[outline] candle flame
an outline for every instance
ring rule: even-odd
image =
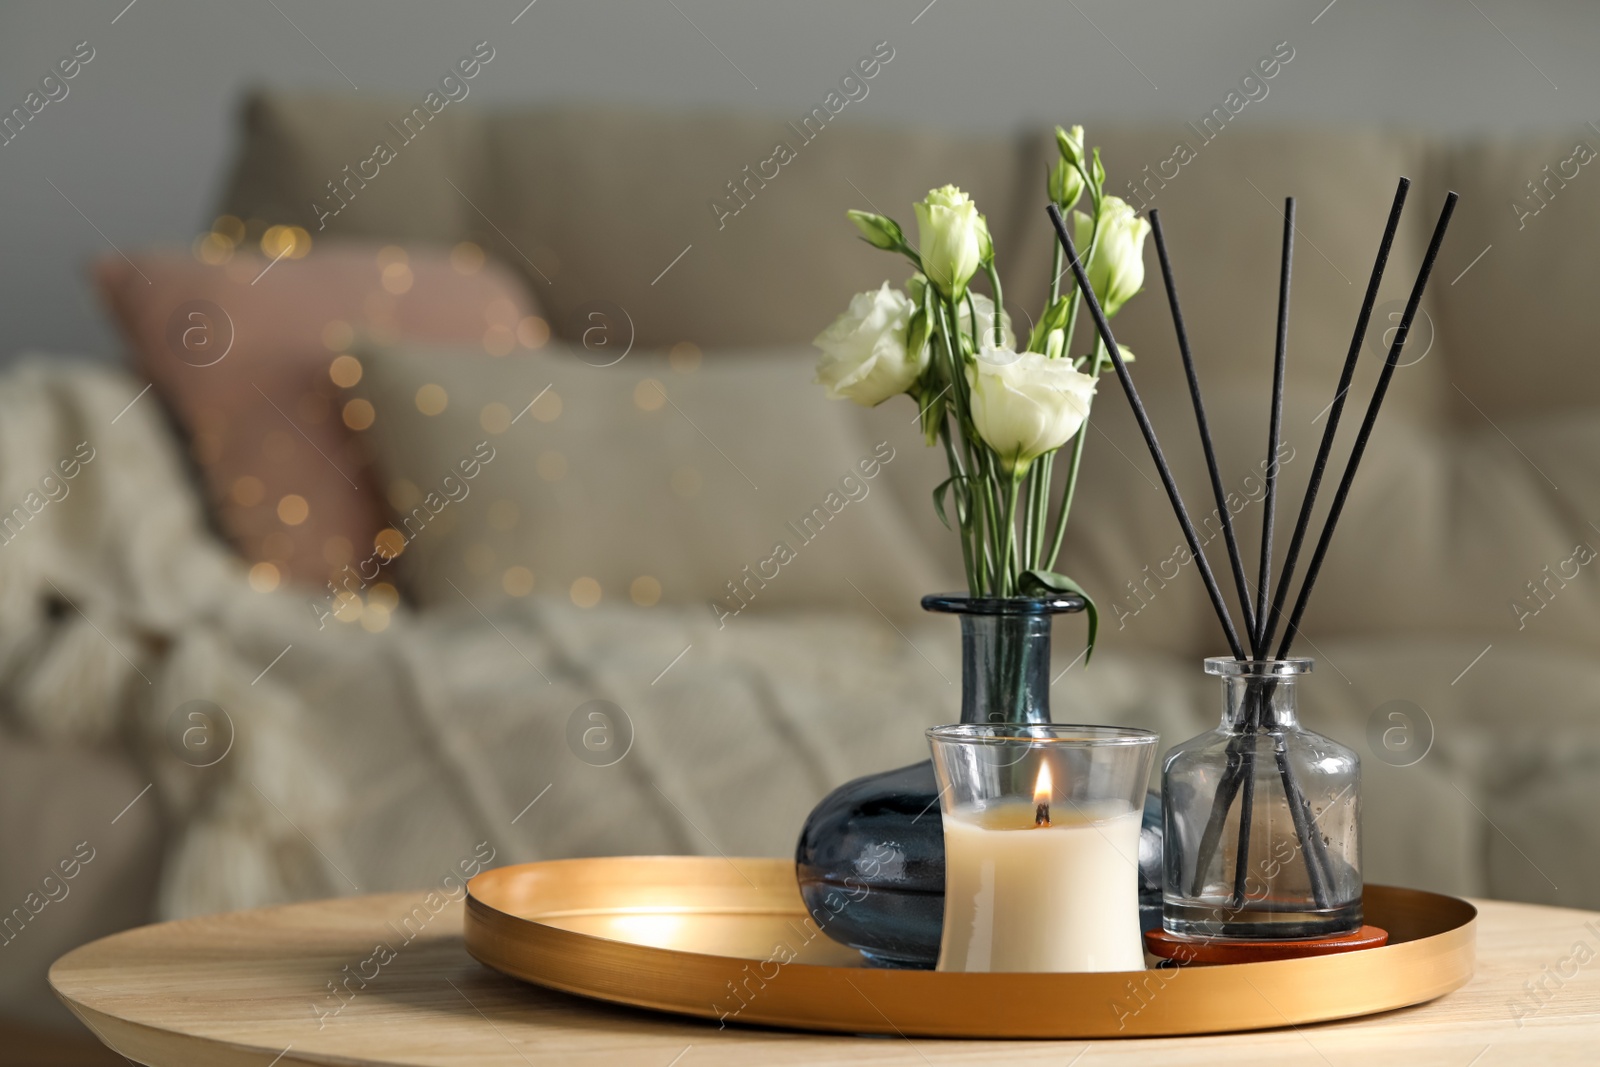
[[[1036,782],[1034,794],[1035,808],[1035,825],[1041,827],[1050,827],[1050,802],[1053,785],[1051,773],[1048,763],[1042,763]]]

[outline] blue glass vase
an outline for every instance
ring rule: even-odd
[[[828,937],[861,951],[871,962],[885,966],[932,969],[937,961],[943,921],[944,859],[942,819],[931,760],[859,778],[832,791],[809,815],[796,847],[796,872],[801,894],[816,924]],[[1086,601],[1075,595],[1023,600],[942,595],[923,598],[924,609],[958,615],[962,634],[962,723],[1049,723],[1051,621],[1055,614],[1083,611]],[[1140,849],[1141,919],[1147,929],[1160,926],[1162,823],[1159,798],[1153,792],[1147,799]]]

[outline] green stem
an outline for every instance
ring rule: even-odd
[[[970,489],[962,462],[951,439],[948,419],[940,425],[938,433],[945,448],[951,474],[955,479],[952,496],[955,500],[965,572],[970,595],[978,595],[979,588],[970,518]]]
[[[1030,499],[1025,522],[1031,524],[1026,560],[1030,568],[1042,567],[1048,521],[1048,505],[1053,478],[1054,453],[1049,453],[1036,459],[1030,472]]]
[[[985,471],[983,480],[985,491],[982,496],[989,534],[987,546],[992,553],[993,562],[988,591],[989,596],[1007,596],[1004,590],[1008,565],[1005,558],[1005,542],[1001,527],[1002,501],[998,498],[1000,493],[993,460],[993,453],[985,445],[980,445]]]
[[[1016,524],[1017,506],[1021,479],[1014,471],[1008,479],[1009,485],[1005,530],[1005,565],[1003,575],[1004,589],[1001,595],[1008,596],[1015,595],[1017,587],[1017,533]]]
[[[952,361],[952,379],[958,383],[962,436],[969,460],[969,468],[980,476],[974,479],[978,486],[987,533],[983,539],[988,577],[987,586],[991,592],[1000,568],[998,530],[1001,507],[995,478],[992,453],[982,441],[969,439],[965,431],[974,425],[971,418],[971,387],[966,375],[966,365],[959,341],[959,306],[953,297],[948,303],[948,313],[956,331],[949,347],[949,356]],[[964,294],[969,317],[969,336],[974,354],[978,351],[975,308],[970,288]]]
[[[951,383],[951,403],[961,455],[964,459],[964,470],[969,473],[966,482],[969,493],[978,492],[979,508],[973,508],[969,497],[968,515],[971,521],[977,583],[971,590],[974,595],[984,595],[989,589],[996,566],[987,529],[992,529],[994,512],[990,495],[977,485],[988,480],[973,456],[973,444],[968,438],[966,429],[970,424],[970,389],[960,351],[959,336],[954,332],[957,322],[954,300],[938,301],[939,332],[947,362],[947,368]]]
[[[1068,316],[1064,329],[1064,337],[1062,349],[1063,358],[1071,359],[1071,349],[1081,302],[1081,292],[1075,285],[1069,304]]]
[[[1079,167],[1091,196],[1091,237],[1088,246],[1079,250],[1079,261],[1087,271],[1088,259],[1093,253],[1098,236],[1099,216],[1104,193],[1094,185],[1091,176]],[[1071,359],[1072,346],[1082,298],[1081,290],[1074,283],[1064,335],[1063,354]],[[1060,259],[1060,245],[1057,241],[1057,259]],[[1056,271],[1057,277],[1061,272],[1059,266]]]
[[[997,347],[1002,347],[1004,343],[1003,320],[1003,295],[1001,282],[996,268],[992,260],[985,265],[987,274],[991,284],[993,294],[994,312],[993,320],[994,342]],[[1056,242],[1056,248],[1061,246]]]
[[[1023,478],[1022,505],[1020,515],[1021,520],[1019,528],[1020,549],[1018,574],[1029,566],[1034,553],[1033,528],[1033,518],[1036,495],[1034,477],[1039,463],[1037,459]]]
[[[1083,451],[1091,419],[1086,417],[1076,436],[1071,461],[1066,480],[1052,544],[1045,566],[1046,570],[1054,570],[1061,548],[1077,485]],[[1102,370],[1104,349],[1102,344],[1097,343],[1090,375],[1097,381]]]
[[[1063,270],[1063,261],[1064,251],[1059,241],[1053,241],[1051,277],[1047,307],[1053,307],[1060,294],[1060,281]]]
[[[1063,543],[1067,523],[1075,493],[1081,461],[1090,420],[1086,418],[1075,439],[1069,468],[1064,486],[1054,532],[1047,555],[1041,555],[1036,565],[1047,570],[1054,570]],[[1082,298],[1081,289],[1074,284],[1064,331],[1063,356],[1070,359]],[[1090,241],[1087,248],[1080,250],[1080,261],[1092,254],[1097,241],[1102,191],[1095,186],[1090,176],[1085,174],[1086,183],[1091,195],[1092,224]],[[1097,383],[1102,369],[1101,354],[1103,348],[1097,339],[1091,374]],[[1059,266],[1054,273],[1058,276],[1061,272]],[[1041,517],[1041,531],[1045,522]]]

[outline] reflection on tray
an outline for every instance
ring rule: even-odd
[[[773,959],[838,967],[864,966],[864,961],[858,952],[827,939],[803,910],[670,907],[635,907],[542,913],[537,916],[539,923],[580,934],[649,947],[759,960]]]

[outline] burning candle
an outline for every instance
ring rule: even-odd
[[[1144,960],[1139,922],[1137,864],[1142,799],[1154,757],[1156,734],[1102,727],[964,725],[930,730],[941,785],[946,861],[945,914],[938,970],[991,972],[1139,970]]]

